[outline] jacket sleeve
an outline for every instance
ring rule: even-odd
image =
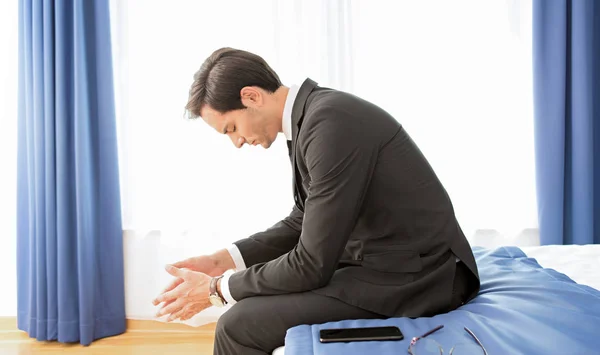
[[[302,229],[298,243],[288,252],[271,261],[256,265],[231,275],[229,282],[231,294],[237,300],[257,295],[271,295],[306,291],[322,287],[328,283],[334,273],[359,214],[377,159],[378,148],[376,139],[367,136],[372,130],[364,129],[363,124],[368,124],[367,120],[354,120],[350,125],[345,115],[335,112],[331,109],[321,109],[303,125],[303,139],[298,141],[305,160],[311,180],[306,201]]]
[[[300,235],[302,226],[303,214],[295,205],[290,214],[290,215],[266,230],[252,235],[246,238],[233,242],[238,248],[247,267],[275,259],[291,250],[298,242]]]

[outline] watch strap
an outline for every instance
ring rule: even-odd
[[[209,287],[209,296],[218,296],[224,303],[225,301],[222,295],[218,292],[217,287],[217,283],[219,279],[223,278],[223,275],[219,275],[221,276],[213,277],[211,280]]]

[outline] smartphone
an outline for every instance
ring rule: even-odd
[[[402,340],[405,338],[399,328],[394,326],[386,326],[382,327],[349,328],[324,329],[320,330],[320,343],[343,342],[366,341],[379,341]]]

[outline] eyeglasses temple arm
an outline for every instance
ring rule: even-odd
[[[444,325],[440,325],[420,336],[419,338],[424,338],[441,329],[445,326]]]
[[[484,355],[487,355],[487,352],[485,348],[478,338],[475,335],[471,330],[466,327],[463,328],[474,338],[474,339],[482,349],[484,353]]]

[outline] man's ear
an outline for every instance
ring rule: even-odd
[[[263,102],[263,96],[261,90],[252,86],[248,86],[241,89],[240,93],[241,101],[244,106],[249,107],[256,108],[262,106]]]

